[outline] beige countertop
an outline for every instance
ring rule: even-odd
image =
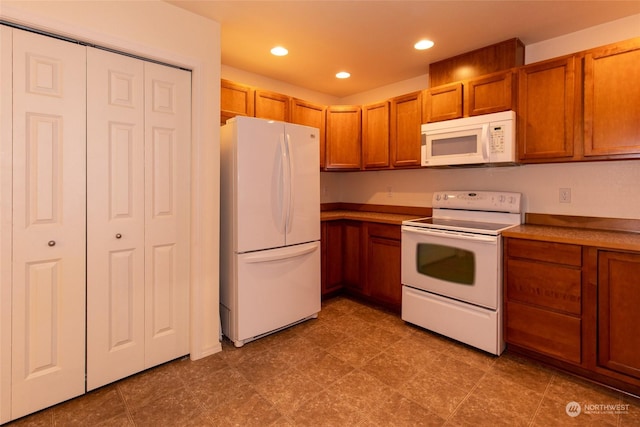
[[[401,225],[402,221],[419,217],[415,215],[404,214],[386,213],[362,211],[350,210],[330,210],[321,212],[321,221],[341,220],[342,219],[362,221],[374,222],[398,225]]]
[[[506,237],[555,242],[597,247],[608,249],[613,249],[635,251],[640,251],[640,233],[620,231],[610,231],[580,228],[540,225],[523,224],[503,231],[502,235]]]

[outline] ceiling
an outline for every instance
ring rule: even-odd
[[[543,1],[479,1],[375,1],[357,0],[345,1],[301,0],[279,1],[198,1],[177,0],[169,3],[219,22],[221,26],[221,64],[336,97],[344,97],[426,74],[430,63],[472,50],[516,37],[527,45],[624,17],[640,13],[640,1]],[[417,52],[412,45],[421,38],[432,39],[436,45],[429,50]],[[284,57],[275,57],[268,52],[276,45],[286,46],[290,53]],[[349,71],[352,77],[345,80],[335,79],[335,73],[342,70]]]

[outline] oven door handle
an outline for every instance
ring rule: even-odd
[[[429,229],[429,230],[420,229],[413,227],[403,226],[401,230],[403,232],[413,233],[423,235],[463,240],[471,240],[479,242],[494,244],[497,243],[497,236],[491,236],[458,232],[454,231]]]

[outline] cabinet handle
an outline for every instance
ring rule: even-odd
[[[123,236],[119,233],[115,235],[116,239],[121,239],[122,237]]]
[[[52,247],[56,245],[56,242],[53,240],[52,240],[48,242],[48,246]]]

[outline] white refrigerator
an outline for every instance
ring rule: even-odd
[[[270,120],[239,116],[228,121],[221,129],[221,194],[220,309],[222,332],[238,347],[264,335],[313,317],[320,311],[320,212],[319,129]]]

